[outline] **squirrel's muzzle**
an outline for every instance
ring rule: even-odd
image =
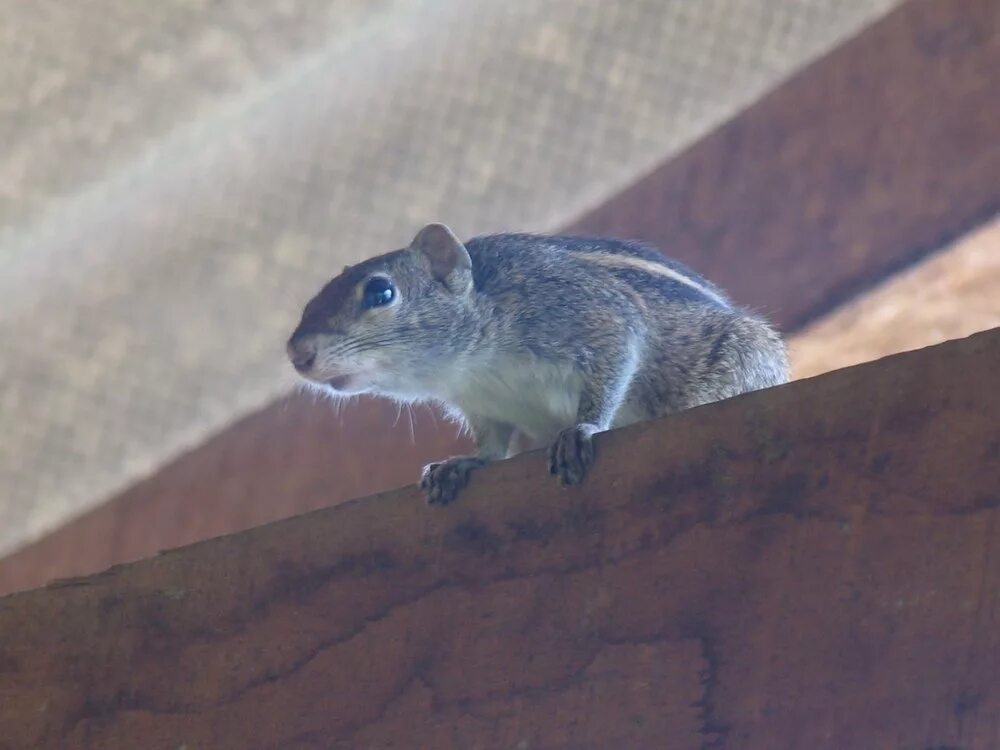
[[[310,370],[315,362],[317,355],[317,348],[315,342],[309,338],[298,339],[294,336],[289,341],[286,348],[289,359],[292,364],[299,373],[305,374]]]

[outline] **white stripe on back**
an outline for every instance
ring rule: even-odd
[[[630,268],[666,277],[683,284],[695,290],[725,307],[730,307],[729,303],[715,292],[692,279],[664,264],[642,258],[598,251],[592,252],[578,252],[573,255],[586,261],[612,268]]]

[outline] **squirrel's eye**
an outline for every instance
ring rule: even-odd
[[[391,281],[384,277],[373,277],[366,284],[363,291],[362,300],[362,305],[364,309],[369,309],[386,305],[392,302],[395,297],[395,290]]]

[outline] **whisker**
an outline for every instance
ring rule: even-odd
[[[331,351],[330,353],[336,356],[344,356],[360,350],[371,349],[406,340],[404,337],[387,337],[379,339],[371,339],[355,342]]]
[[[414,326],[387,334],[378,335],[366,338],[355,338],[340,342],[334,347],[326,351],[332,356],[342,356],[354,352],[361,348],[372,348],[409,340],[411,334],[417,330]]]

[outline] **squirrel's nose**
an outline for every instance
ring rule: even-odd
[[[300,340],[296,341],[294,338],[287,343],[287,353],[290,361],[298,372],[303,373],[309,371],[316,360],[317,352],[314,342]]]

